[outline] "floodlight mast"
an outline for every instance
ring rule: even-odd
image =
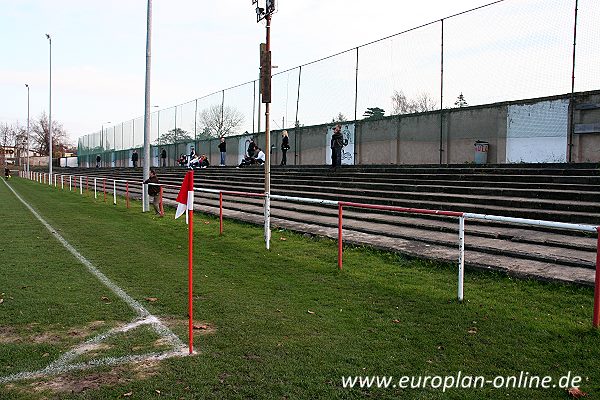
[[[261,53],[261,66],[260,93],[262,93],[262,103],[265,103],[265,147],[264,151],[265,155],[265,175],[264,180],[265,184],[264,188],[265,196],[264,210],[265,226],[264,236],[267,250],[270,250],[270,239],[271,235],[270,228],[270,166],[271,159],[270,154],[270,126],[271,80],[270,31],[271,16],[275,10],[275,0],[265,0],[265,8],[259,7],[258,0],[252,0],[252,5],[256,4],[257,23],[266,18],[266,41],[264,54]]]

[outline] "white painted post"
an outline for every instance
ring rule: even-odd
[[[115,205],[117,204],[116,193],[116,180],[113,179],[113,204]]]
[[[146,192],[147,184],[142,184],[142,204],[143,212],[147,212],[148,211],[146,207]],[[186,213],[187,215],[187,212]]]
[[[72,175],[70,175],[69,178],[69,191],[72,191]]]
[[[464,223],[465,219],[462,215],[459,219],[459,248],[458,271],[458,298],[459,302],[462,302],[464,298]]]
[[[79,183],[80,192],[81,196],[83,193],[83,183],[82,176],[80,176],[80,185]]]
[[[61,190],[64,190],[64,175],[61,174]]]
[[[94,178],[94,198],[97,199],[97,178]]]

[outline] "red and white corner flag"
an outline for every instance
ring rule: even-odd
[[[176,200],[178,204],[175,216],[175,219],[179,218],[183,213],[186,213],[186,223],[187,221],[187,210],[193,210],[194,199],[193,176],[193,171],[188,171],[185,176],[183,182]]]

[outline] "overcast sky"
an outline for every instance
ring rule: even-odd
[[[70,0],[0,0],[1,9],[0,18],[0,122],[25,123],[27,112],[27,94],[25,83],[31,86],[30,101],[32,117],[48,110],[49,43],[44,34],[49,33],[52,38],[52,118],[63,123],[71,138],[98,131],[103,123],[124,121],[144,115],[145,44],[146,34],[146,0],[114,0],[92,1]],[[255,79],[258,73],[258,44],[265,39],[264,23],[257,24],[251,0],[192,1],[188,0],[153,0],[153,11],[151,104],[166,108],[226,88]],[[403,2],[396,0],[359,1],[355,0],[279,0],[272,24],[272,42],[273,64],[283,69],[291,68],[458,12],[489,3],[489,0],[422,0],[418,2]]]

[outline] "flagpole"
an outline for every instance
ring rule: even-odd
[[[188,233],[188,294],[189,292],[188,301],[189,327],[189,354],[193,354],[193,181],[193,171],[190,171],[191,185],[191,190],[187,196],[191,196],[191,208],[190,205],[190,198],[188,197],[188,208],[187,212],[189,216]]]

